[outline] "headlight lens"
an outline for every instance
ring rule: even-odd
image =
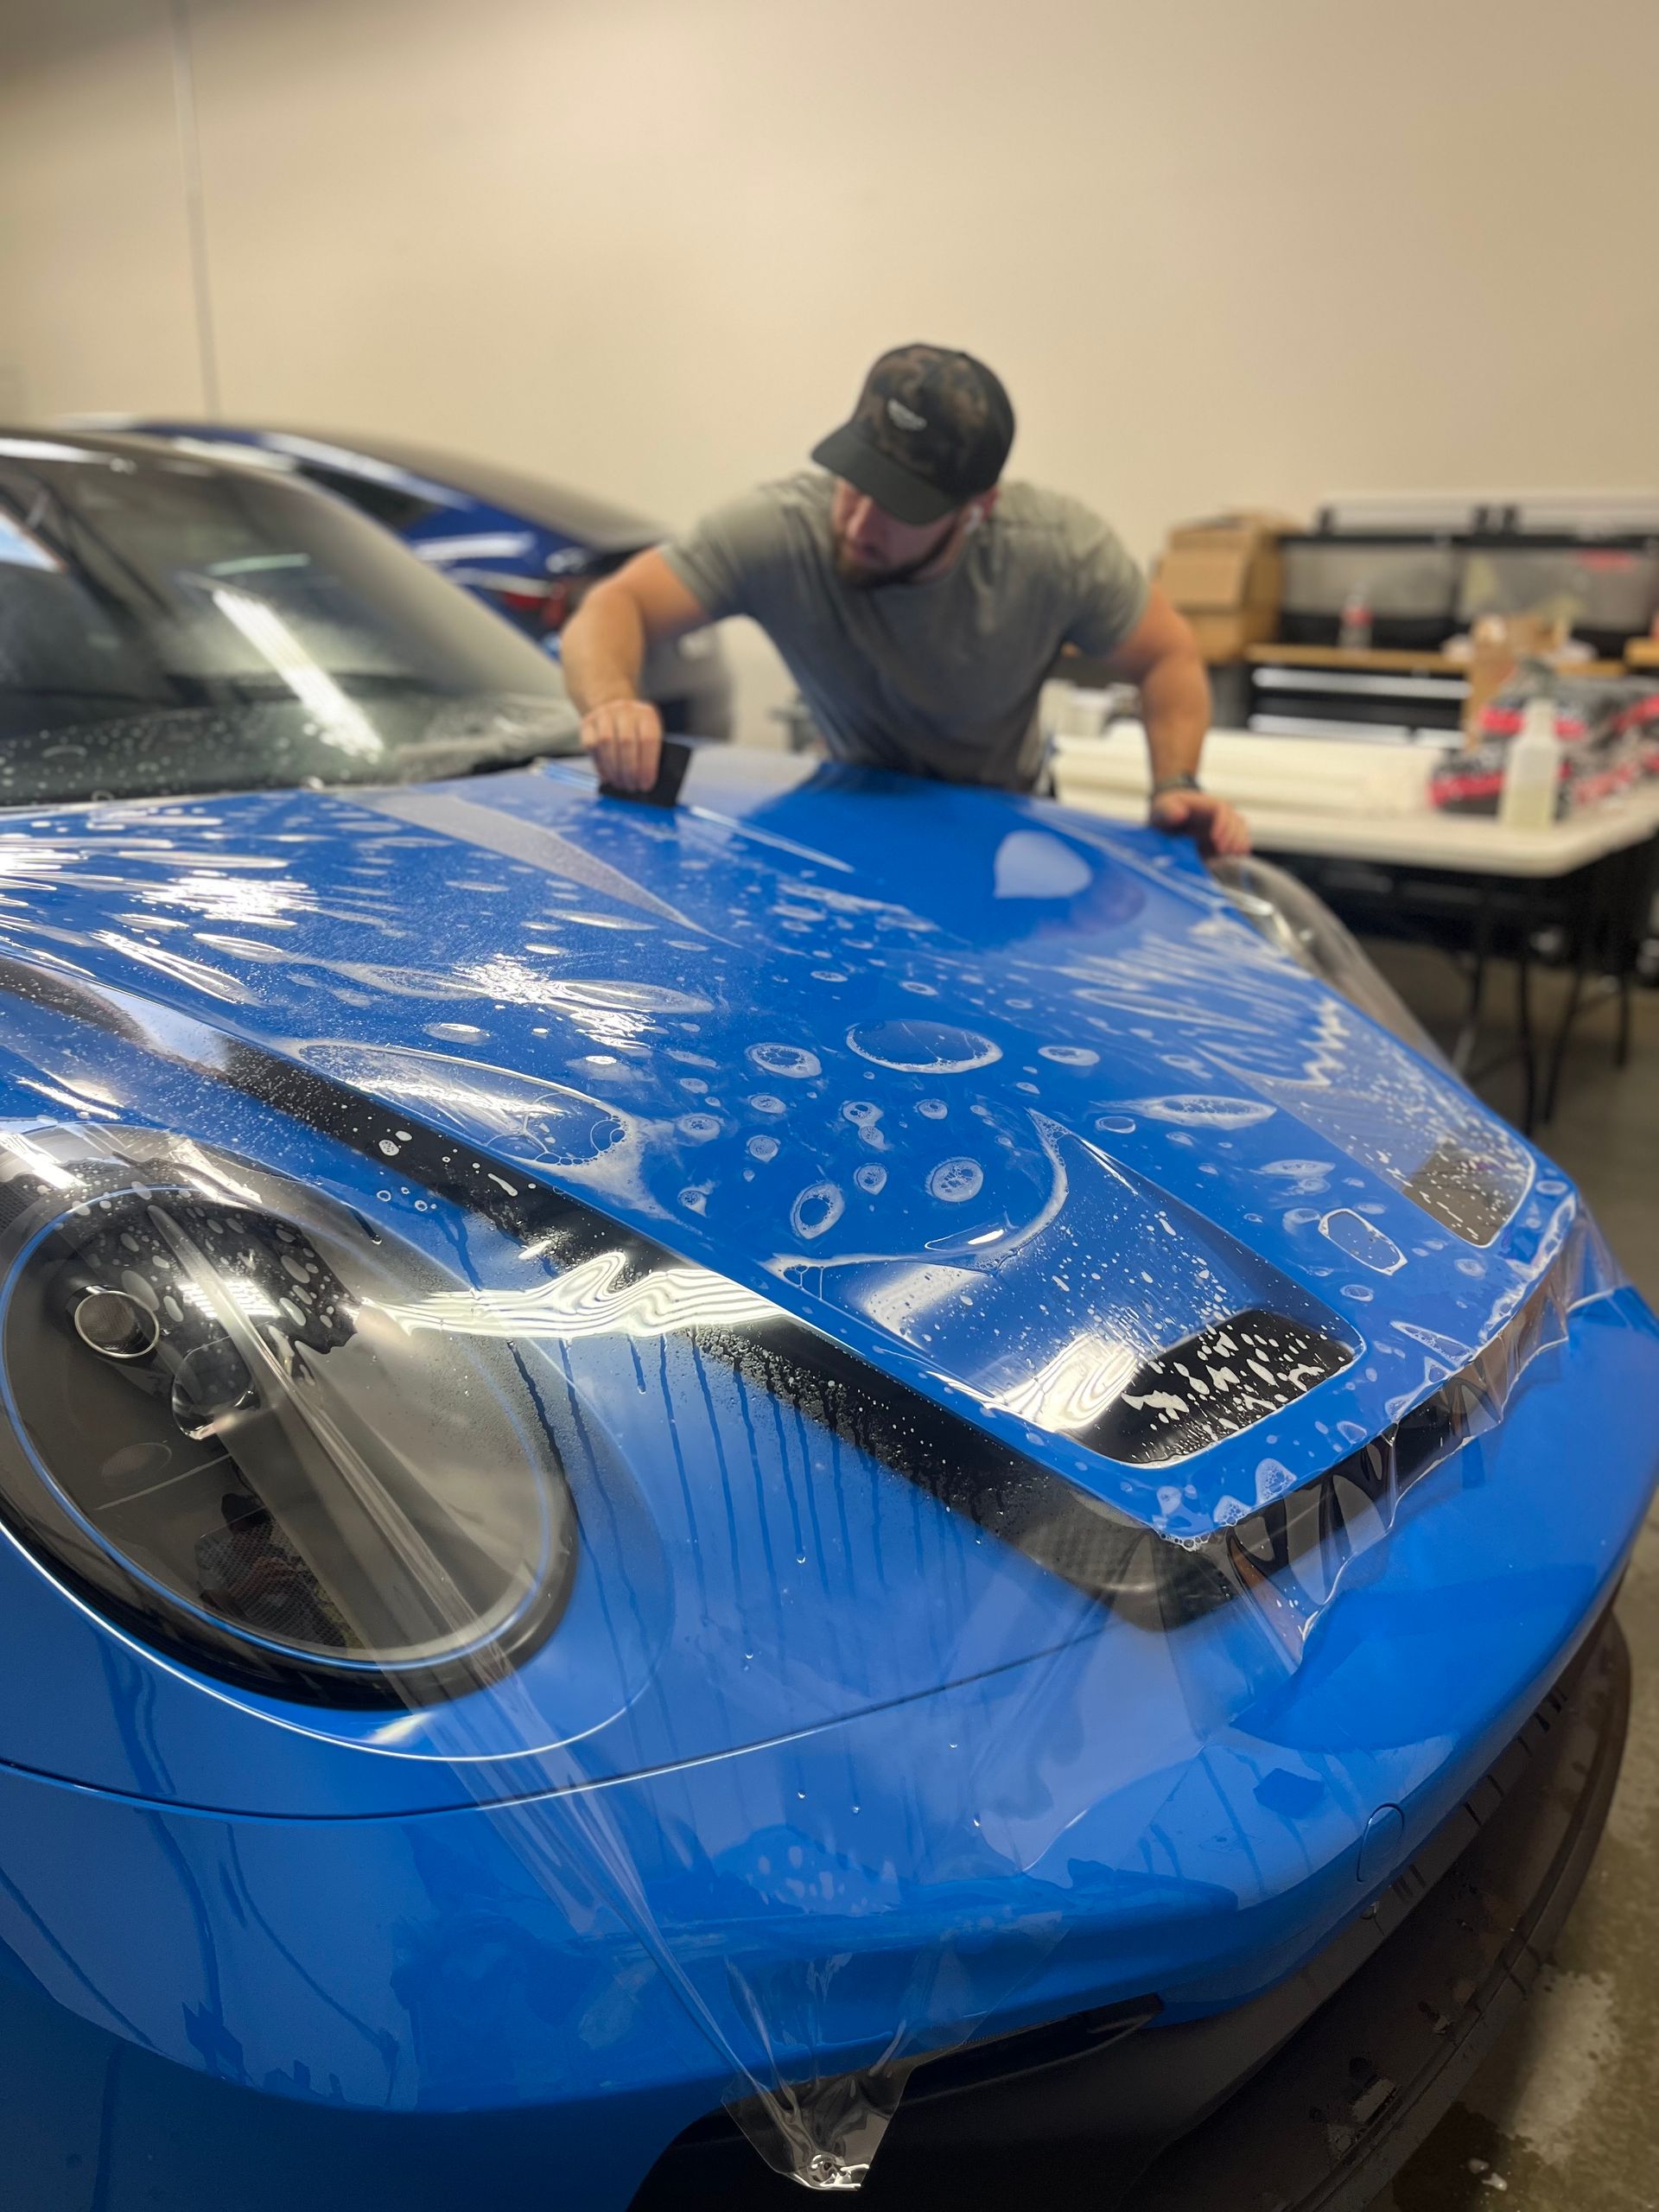
[[[555,1448],[518,1358],[491,1339],[405,1333],[387,1309],[454,1288],[426,1259],[311,1191],[186,1142],[131,1130],[45,1128],[0,1134],[0,1357],[11,1433],[0,1439],[0,1514],[31,1550],[105,1612],[153,1644],[244,1686],[334,1704],[409,1704],[475,1685],[524,1655],[557,1618],[574,1560],[574,1512]]]

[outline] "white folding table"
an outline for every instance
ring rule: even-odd
[[[1627,798],[1535,831],[1506,830],[1496,819],[1430,810],[1387,811],[1388,797],[1376,784],[1376,747],[1357,748],[1355,803],[1332,805],[1327,780],[1311,807],[1286,804],[1282,794],[1306,740],[1213,732],[1205,754],[1205,784],[1244,808],[1257,852],[1301,865],[1295,871],[1339,882],[1340,869],[1376,873],[1375,897],[1386,898],[1397,919],[1414,908],[1431,914],[1450,883],[1461,882],[1473,932],[1474,969],[1456,1058],[1467,1068],[1481,1009],[1494,925],[1506,918],[1514,925],[1517,970],[1517,1029],[1525,1087],[1523,1128],[1552,1115],[1567,1042],[1592,971],[1608,975],[1618,1001],[1618,1060],[1627,1058],[1635,951],[1659,849],[1659,784],[1649,783]],[[1120,820],[1144,821],[1150,784],[1139,726],[1119,724],[1102,740],[1061,739],[1052,762],[1058,794],[1069,804]],[[1542,923],[1565,919],[1575,944],[1575,968],[1567,1007],[1549,1052],[1541,1098],[1531,1020],[1529,938]],[[1329,778],[1324,760],[1313,785]]]

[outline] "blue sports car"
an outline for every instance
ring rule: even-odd
[[[798,2202],[797,2184],[909,2207],[1357,2208],[1385,2184],[1523,1994],[1593,1853],[1618,1764],[1629,1683],[1612,1600],[1656,1482],[1659,1332],[1565,1179],[1452,1078],[1318,906],[1265,869],[1212,880],[1186,846],[1040,802],[708,747],[669,808],[597,791],[550,662],[341,505],[271,473],[113,436],[0,435],[0,2067],[7,2212],[442,2212],[520,2200],[597,2212]]]
[[[102,427],[164,439],[187,448],[227,449],[325,488],[396,533],[422,560],[467,588],[556,657],[563,627],[592,584],[667,535],[662,525],[611,503],[518,468],[435,449],[391,436],[305,432],[195,421],[109,416],[86,419]],[[733,689],[730,671],[716,633],[710,630],[664,644],[649,655],[642,682],[671,734],[723,741],[731,735]]]

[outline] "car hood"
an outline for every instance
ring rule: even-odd
[[[1032,800],[720,750],[702,753],[675,810],[605,798],[577,766],[374,792],[300,791],[8,817],[0,833],[0,949],[13,991],[17,1111],[87,1099],[28,1060],[29,979],[47,973],[149,1024],[156,1052],[210,1065],[214,1037],[464,1140],[501,1176],[531,1177],[774,1300],[888,1376],[969,1418],[1095,1496],[1170,1535],[1200,1536],[1324,1469],[1439,1385],[1503,1327],[1560,1248],[1579,1204],[1568,1184],[1458,1084],[1254,935],[1183,846]],[[1183,1428],[1195,1402],[1233,1392],[1228,1418]]]

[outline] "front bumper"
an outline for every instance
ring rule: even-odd
[[[785,2081],[869,2066],[902,2018],[934,2051],[877,2162],[869,2201],[925,2202],[937,2173],[954,2206],[1023,2202],[1032,2174],[1087,2173],[1088,2204],[1146,2212],[1126,2191],[1147,2163],[1203,2129],[1208,2114],[1421,1920],[1449,1815],[1511,1790],[1504,1752],[1550,1684],[1576,1700],[1573,1660],[1605,1613],[1651,1491],[1652,1324],[1625,1294],[1583,1309],[1569,1351],[1535,1365],[1522,1419],[1508,1419],[1414,1487],[1388,1540],[1361,1558],[1295,1671],[1229,1664],[1265,1648],[1243,1602],[1163,1635],[1112,1622],[1045,1659],[729,1757],[637,1777],[603,1795],[674,1955],[715,1995],[734,1962],[778,2021],[830,1940],[817,1914],[753,1910],[760,1854],[811,1840],[791,1807],[844,1803],[851,1755],[871,1835],[857,1864],[876,1867],[918,1802],[933,1834],[953,1835],[951,1748],[977,1745],[976,1800],[994,1797],[1005,1826],[1035,1790],[1032,1848],[1000,1836],[973,1880],[920,1879],[778,2062]],[[722,2202],[785,2202],[747,2144],[698,2147],[684,2133],[718,2107],[732,2077],[632,1931],[588,1887],[593,1839],[582,1794],[397,1814],[233,1814],[90,1789],[0,1764],[0,2100],[11,2212],[454,2212],[477,2202],[537,2201],[556,2174],[564,2204],[621,2212],[676,2140],[709,2166]],[[1370,2151],[1423,2101],[1407,2062],[1344,2034],[1335,2081],[1289,2094]],[[148,1670],[133,1660],[114,1706],[148,1774],[177,1745],[150,1714]],[[1484,1915],[1501,1942],[1550,1893],[1573,1886],[1529,1858]],[[950,1930],[970,1924],[997,1938],[948,1953],[971,1986],[931,2009],[906,2004]],[[1594,1847],[1606,1793],[1564,1772],[1558,1782],[1584,1859]],[[1033,1914],[1060,1929],[1038,1973],[1015,1975]],[[1609,1789],[1623,1722],[1606,1701],[1591,1731]],[[1401,1832],[1356,1867],[1373,1808],[1401,1808]],[[709,1853],[738,1835],[737,1887],[709,1891]],[[1109,2032],[1162,1997],[1163,2019],[1103,2054]],[[1073,1729],[1029,1726],[1031,1677]],[[1466,1995],[1424,1986],[1412,1999],[1461,2024]],[[1582,1469],[1589,1408],[1605,1408],[1590,1491]],[[1138,1873],[1141,1840],[1155,1826],[1170,1871]],[[1248,2115],[1279,2077],[1267,2072],[1226,2112]],[[695,1879],[678,1881],[674,1851],[696,1838]],[[1243,2120],[1210,2133],[1234,2161]],[[1268,2204],[1319,2204],[1287,2185]]]
[[[1383,1891],[1300,1971],[1250,2003],[1201,2020],[1160,2027],[1156,1997],[1001,2041],[969,2046],[917,2069],[862,2196],[867,2205],[941,2212],[1023,2204],[1036,2178],[1052,2212],[1362,2212],[1437,2122],[1529,1992],[1595,1853],[1618,1775],[1630,1702],[1625,1640],[1611,1613],[1492,1768]],[[759,2212],[801,2203],[798,2190],[766,2171],[729,2121],[713,2119],[689,2130],[658,2162],[634,2201],[633,2212]]]

